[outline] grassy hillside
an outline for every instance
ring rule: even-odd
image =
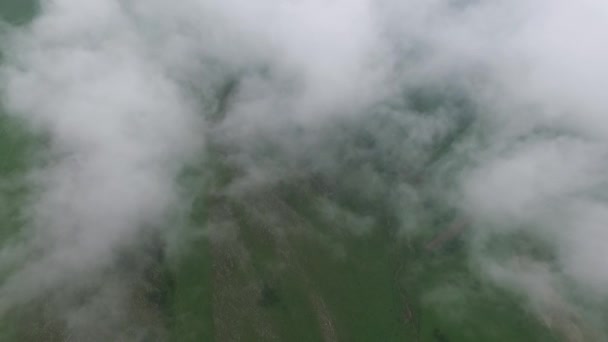
[[[287,177],[235,191],[235,184],[246,174],[235,155],[252,151],[210,137],[200,165],[184,172],[183,183],[192,199],[184,221],[176,220],[176,227],[167,227],[169,242],[153,236],[126,253],[108,274],[136,276],[130,298],[134,308],[124,329],[144,327],[148,333],[140,341],[425,341],[434,342],[485,341],[552,341],[558,339],[518,304],[517,299],[481,279],[468,266],[465,220],[438,198],[436,174],[442,160],[468,131],[472,120],[465,114],[457,130],[439,133],[438,138],[420,145],[416,155],[407,155],[409,122],[402,122],[398,114],[380,114],[372,122],[330,123],[320,144],[296,158],[295,166],[283,164],[288,153],[270,138],[252,157],[261,163],[271,160],[289,172]],[[21,121],[0,112],[0,242],[5,246],[14,244],[23,225],[18,212],[27,189],[21,180],[35,152],[43,151]],[[45,307],[45,299],[8,312],[0,321],[0,341],[65,341],[70,337],[68,326]],[[4,0],[0,2],[0,16],[12,23],[22,23],[34,13],[35,5],[22,0]],[[221,125],[233,89],[239,85],[231,84],[218,94],[218,110],[209,119],[215,125]],[[419,121],[434,113],[434,99],[423,98],[408,109],[420,113]],[[400,185],[418,194],[416,201],[396,203]],[[312,168],[318,152],[333,162],[328,168]],[[404,234],[404,217],[413,217],[417,233]],[[445,235],[455,223],[464,221],[462,231]],[[73,295],[85,301],[95,296],[95,291]],[[102,334],[90,338],[103,340]]]

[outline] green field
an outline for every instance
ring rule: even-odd
[[[167,240],[162,232],[150,240],[162,242],[137,245],[141,250],[126,252],[136,260],[154,258],[139,269],[148,286],[133,289],[132,300],[137,309],[126,317],[125,330],[131,325],[147,329],[148,335],[137,339],[127,333],[125,340],[144,341],[422,341],[435,342],[494,341],[556,341],[562,338],[546,328],[515,296],[500,289],[470,269],[466,231],[443,242],[431,250],[426,246],[439,234],[461,219],[460,214],[440,199],[437,189],[439,175],[457,166],[443,164],[443,160],[471,131],[469,120],[428,145],[422,156],[402,156],[403,162],[395,166],[387,156],[398,143],[407,144],[407,138],[401,136],[398,120],[378,129],[391,139],[380,139],[364,129],[371,125],[363,121],[328,125],[325,146],[337,163],[326,169],[306,168],[312,155],[305,155],[295,169],[301,170],[278,181],[238,191],[231,190],[243,173],[243,167],[232,158],[239,148],[210,138],[198,164],[184,171],[180,181],[193,194],[185,219],[177,220]],[[29,166],[45,157],[44,143],[17,117],[3,112],[0,116],[0,236],[4,247],[17,243],[22,225],[18,209],[29,191],[22,178]],[[41,299],[24,307],[10,309],[0,320],[0,341],[69,341],[69,327],[44,308],[45,300]],[[35,8],[22,0],[2,0],[0,4],[0,16],[12,23],[23,24]],[[254,153],[260,164],[270,160],[288,164],[289,155],[277,149],[270,138]],[[396,184],[403,184],[417,193],[418,200],[395,205]],[[211,119],[219,126],[230,97],[230,89],[218,94],[217,114]],[[402,214],[415,220],[418,229],[404,234]],[[416,109],[424,114],[433,111],[431,104],[421,102]],[[1,282],[17,263],[2,269]],[[411,161],[407,176],[398,170]],[[116,275],[129,267],[117,263]],[[92,340],[104,341],[104,336],[91,336]],[[395,120],[391,113],[385,120]]]

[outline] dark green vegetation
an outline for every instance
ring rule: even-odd
[[[432,140],[422,142],[408,135],[409,120],[400,120],[406,111],[420,123],[433,112],[433,105],[415,103],[413,108],[402,107],[401,113],[380,111],[373,121],[329,123],[313,147],[294,156],[283,149],[273,136],[256,136],[247,149],[252,165],[238,162],[239,146],[215,142],[211,133],[209,155],[202,170],[207,170],[205,189],[195,208],[194,226],[205,227],[208,238],[199,244],[198,254],[192,254],[185,263],[198,266],[176,270],[174,294],[183,315],[172,330],[176,340],[325,341],[552,341],[557,338],[540,325],[537,318],[523,309],[515,297],[495,287],[472,273],[467,262],[465,233],[455,234],[431,250],[427,246],[456,222],[467,223],[436,194],[437,183],[432,179],[454,165],[441,161],[463,138],[472,124],[469,107],[457,102],[447,102],[448,108],[466,115],[457,117],[456,129],[438,132]],[[234,185],[247,176],[248,168],[269,166],[285,171],[286,177],[243,187]],[[232,81],[216,107],[223,111],[229,108],[230,93],[238,87]],[[402,215],[410,215],[419,225],[414,233],[404,234]],[[417,201],[399,197],[394,184],[400,184],[419,195]],[[409,154],[399,149],[409,142],[418,146],[417,153]],[[208,289],[212,294],[199,292],[196,301],[191,300],[193,288]],[[220,125],[225,116],[220,113],[213,116],[214,125]],[[298,139],[298,129],[289,129],[294,139]],[[329,164],[318,163],[325,157]]]
[[[10,120],[2,113],[0,113],[0,135],[1,139],[0,148],[0,154],[2,157],[0,164],[0,248],[5,248],[13,244],[18,243],[18,238],[19,228],[22,223],[19,216],[19,206],[23,201],[23,197],[26,191],[20,175],[25,169],[24,160],[28,150],[27,138],[22,127],[14,121]],[[0,320],[0,340],[17,340],[16,324],[20,321],[18,313],[13,313],[13,317],[8,317],[4,319]],[[0,275],[2,280],[10,270],[2,269]]]
[[[443,175],[458,171],[458,164],[446,159],[474,130],[471,106],[451,96],[420,91],[376,110],[378,114],[365,118],[330,122],[312,139],[303,134],[301,127],[285,128],[286,132],[264,132],[244,144],[217,137],[239,83],[233,80],[219,90],[217,106],[211,111],[208,147],[199,166],[186,169],[180,182],[193,193],[187,220],[171,231],[177,235],[166,244],[159,233],[150,235],[117,258],[115,269],[102,276],[98,286],[103,287],[104,277],[133,276],[131,298],[136,309],[127,325],[148,328],[147,341],[427,341],[431,342],[486,341],[552,341],[556,338],[518,304],[518,300],[472,273],[467,262],[466,231],[456,233],[428,248],[429,243],[459,220],[466,223],[441,195],[450,189]],[[1,238],[5,246],[14,242],[22,225],[17,211],[26,190],[20,178],[34,160],[34,140],[20,121],[2,114],[0,118]],[[0,341],[60,341],[68,339],[65,325],[43,309],[44,302],[11,311],[0,322]],[[13,23],[21,22],[33,8],[18,0],[0,1],[0,12]],[[264,182],[239,184],[256,168],[278,176]],[[449,129],[433,128],[434,119],[444,111],[458,114],[450,119]],[[286,135],[307,147],[294,152],[283,145]],[[433,132],[430,139],[417,135],[413,127],[424,127]],[[80,301],[95,296],[96,291],[77,292]],[[245,164],[241,155],[252,157]]]
[[[4,0],[0,2],[0,17],[2,20],[11,24],[22,24],[27,22],[31,19],[35,12],[37,8],[38,2],[37,0]]]

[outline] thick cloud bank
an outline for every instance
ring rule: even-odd
[[[3,30],[2,47],[5,54],[0,71],[0,87],[5,108],[43,137],[44,156],[34,164],[26,177],[33,190],[22,210],[25,222],[19,246],[9,245],[1,251],[12,271],[0,287],[0,314],[67,284],[84,283],[116,261],[117,253],[150,232],[171,230],[176,210],[186,200],[177,180],[184,167],[202,157],[208,137],[239,148],[232,161],[243,171],[231,190],[301,177],[302,173],[319,173],[338,179],[350,168],[344,160],[366,160],[366,166],[356,168],[369,183],[360,187],[363,195],[391,197],[390,210],[400,217],[406,235],[419,229],[415,212],[409,212],[418,196],[411,177],[382,178],[366,167],[378,158],[384,169],[430,179],[444,189],[439,200],[470,219],[472,267],[507,288],[522,294],[550,321],[557,311],[575,315],[594,311],[573,299],[582,296],[607,296],[608,204],[606,200],[608,137],[608,45],[604,43],[608,26],[608,4],[597,0],[480,1],[306,0],[299,1],[189,0],[180,1],[42,0],[38,14],[29,25]],[[335,122],[361,127],[381,146],[370,156],[349,149],[350,140],[340,138]],[[463,139],[436,163],[431,154],[438,139],[467,125]],[[516,241],[520,234],[540,245],[542,257],[530,252]],[[494,253],[495,239],[509,240],[506,253]],[[111,285],[99,294],[120,303]],[[258,157],[261,139],[275,151]],[[232,84],[228,100],[220,98],[223,85]],[[211,114],[219,109],[225,113],[219,124]],[[90,309],[92,316],[104,309]]]

